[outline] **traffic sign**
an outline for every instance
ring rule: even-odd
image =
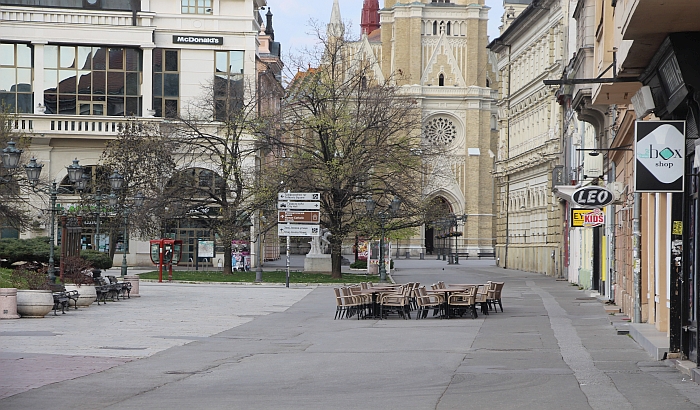
[[[278,236],[319,236],[320,232],[320,225],[298,224],[278,224]]]
[[[278,202],[278,209],[281,210],[320,210],[320,202]]]
[[[278,200],[283,201],[281,200],[300,201],[318,201],[320,198],[320,193],[299,193],[283,192],[279,192],[278,195]]]
[[[319,223],[320,219],[320,211],[278,211],[278,222],[300,222],[315,223]]]

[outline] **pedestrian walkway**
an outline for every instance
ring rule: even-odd
[[[700,407],[700,387],[663,361],[654,360],[628,336],[618,335],[601,303],[570,284],[540,275],[496,268],[492,261],[460,261],[460,265],[417,259],[396,261],[397,269],[392,275],[396,282],[418,281],[427,285],[442,280],[448,283],[482,283],[488,280],[506,281],[503,297],[504,311],[475,319],[375,320],[334,320],[335,301],[331,287],[287,288],[276,286],[141,284],[143,297],[40,320],[24,319],[0,322],[0,340],[3,358],[2,384],[15,385],[15,371],[5,372],[5,362],[21,356],[33,358],[23,381],[49,373],[67,374],[60,368],[42,366],[42,355],[62,356],[62,363],[79,362],[84,375],[73,373],[64,380],[27,390],[0,400],[1,409],[34,409],[75,408],[75,391],[100,392],[83,396],[79,408],[140,409],[368,409],[576,409],[696,409]],[[77,331],[69,331],[73,324],[84,321]],[[135,317],[129,317],[129,309],[139,309]]]

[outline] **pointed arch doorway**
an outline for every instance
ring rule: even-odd
[[[425,228],[425,244],[426,254],[433,255],[437,252],[438,257],[444,245],[442,242],[445,240],[436,238],[439,233],[440,228],[435,223],[440,219],[452,213],[452,207],[447,199],[441,196],[438,196],[431,200],[431,203],[429,209],[430,214],[426,220],[430,221]]]

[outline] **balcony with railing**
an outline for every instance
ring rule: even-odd
[[[31,135],[43,135],[55,138],[111,139],[116,137],[128,119],[124,117],[102,116],[54,115],[27,114],[18,114],[13,124],[14,129]],[[160,118],[138,118],[139,121],[150,122],[159,122],[164,121]]]

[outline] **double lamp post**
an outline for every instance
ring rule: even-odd
[[[36,188],[39,182],[43,164],[38,164],[36,158],[32,157],[29,162],[24,168],[29,182],[33,190],[48,194],[50,199],[50,238],[48,274],[51,281],[55,283],[55,265],[54,256],[56,203],[58,191],[57,183],[53,181],[51,187],[46,190]],[[82,191],[86,189],[89,176],[76,158],[71,165],[66,167],[69,180],[77,191]],[[2,151],[2,166],[6,169],[13,170],[19,167],[20,158],[23,150],[16,148],[16,143],[11,139]],[[113,191],[108,197],[110,206],[115,210],[120,198],[113,192],[119,192],[123,189],[124,177],[115,171],[109,178],[110,184]],[[127,272],[126,255],[128,232],[128,215],[132,210],[123,203],[122,210],[124,217],[124,237],[123,258],[121,270],[121,275],[125,276]],[[96,248],[99,252],[99,237],[101,205],[103,198],[98,188],[93,198],[97,205]],[[140,191],[134,198],[133,204],[136,208],[142,206],[145,198]]]
[[[384,283],[387,280],[386,275],[387,275],[386,268],[384,261],[384,247],[385,231],[388,221],[396,216],[399,210],[401,203],[400,199],[394,198],[387,209],[384,210],[377,213],[380,229],[379,256],[379,270],[380,282]],[[365,202],[366,209],[369,215],[373,216],[377,205],[375,201],[370,199]]]

